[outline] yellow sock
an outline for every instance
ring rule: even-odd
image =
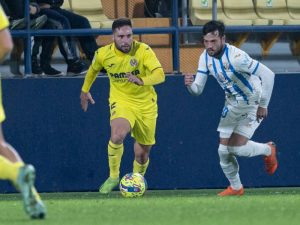
[[[10,161],[4,157],[0,155],[0,179],[6,180],[10,180],[11,182],[16,183],[17,178],[19,170],[20,167],[24,165],[22,162],[20,162],[14,163]]]
[[[145,164],[141,164],[139,163],[135,160],[134,159],[133,168],[133,172],[135,173],[139,173],[144,176],[148,167],[149,163],[149,157],[147,161]]]
[[[120,168],[121,159],[123,154],[124,148],[123,144],[115,144],[110,141],[109,140],[108,149],[108,156],[109,160],[110,176],[112,178],[119,178]]]

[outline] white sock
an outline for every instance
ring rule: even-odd
[[[271,150],[269,146],[266,144],[259,143],[249,140],[246,145],[240,146],[228,146],[228,151],[233,154],[238,156],[251,157],[262,155],[268,156],[271,154]]]
[[[229,153],[227,147],[227,146],[220,144],[219,147],[218,151],[220,160],[220,165],[223,171],[223,172],[229,181],[230,182],[230,186],[235,190],[238,190],[242,188],[242,186],[239,175],[239,166],[235,156],[234,155]]]

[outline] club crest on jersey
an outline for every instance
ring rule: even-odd
[[[226,71],[229,71],[229,66],[230,68],[229,63],[223,63],[223,65]]]
[[[133,57],[130,61],[130,65],[133,67],[136,67],[138,64],[137,60],[134,58]]]

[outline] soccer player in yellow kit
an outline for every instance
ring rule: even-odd
[[[121,158],[123,154],[123,141],[128,133],[131,132],[131,136],[135,139],[134,147],[135,159],[133,163],[133,172],[137,172],[144,175],[149,164],[149,155],[151,147],[155,144],[155,133],[157,114],[157,94],[152,86],[164,82],[165,75],[161,65],[152,49],[148,45],[133,40],[132,25],[130,20],[126,18],[115,19],[112,25],[113,37],[114,43],[110,44],[98,49],[95,54],[93,61],[88,71],[83,84],[80,97],[82,109],[86,111],[89,103],[95,103],[89,91],[99,72],[102,68],[106,70],[110,80],[110,95],[109,99],[110,109],[110,114],[111,136],[108,145],[108,154],[110,173],[109,177],[100,187],[99,192],[103,194],[108,194],[119,184],[119,178]]]
[[[45,207],[34,187],[35,174],[35,170],[33,166],[28,164],[24,164],[21,158],[14,148],[5,141],[2,130],[2,123],[5,119],[5,115],[2,103],[2,90],[0,85],[0,179],[4,180],[8,180],[12,182],[16,188],[21,192],[23,199],[25,212],[33,219],[41,219],[45,217],[46,211]],[[11,36],[8,29],[9,23],[5,14],[0,4],[0,60],[2,61],[7,54],[12,50],[13,46]]]

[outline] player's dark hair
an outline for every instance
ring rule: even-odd
[[[130,19],[126,18],[119,18],[115,20],[114,21],[112,25],[112,31],[114,32],[116,29],[124,26],[128,26],[132,27],[132,24]]]
[[[219,21],[217,21],[213,20],[208,22],[203,26],[202,33],[204,35],[205,35],[212,32],[217,31],[219,32],[219,36],[222,37],[224,36],[225,32],[225,26],[223,22]]]

